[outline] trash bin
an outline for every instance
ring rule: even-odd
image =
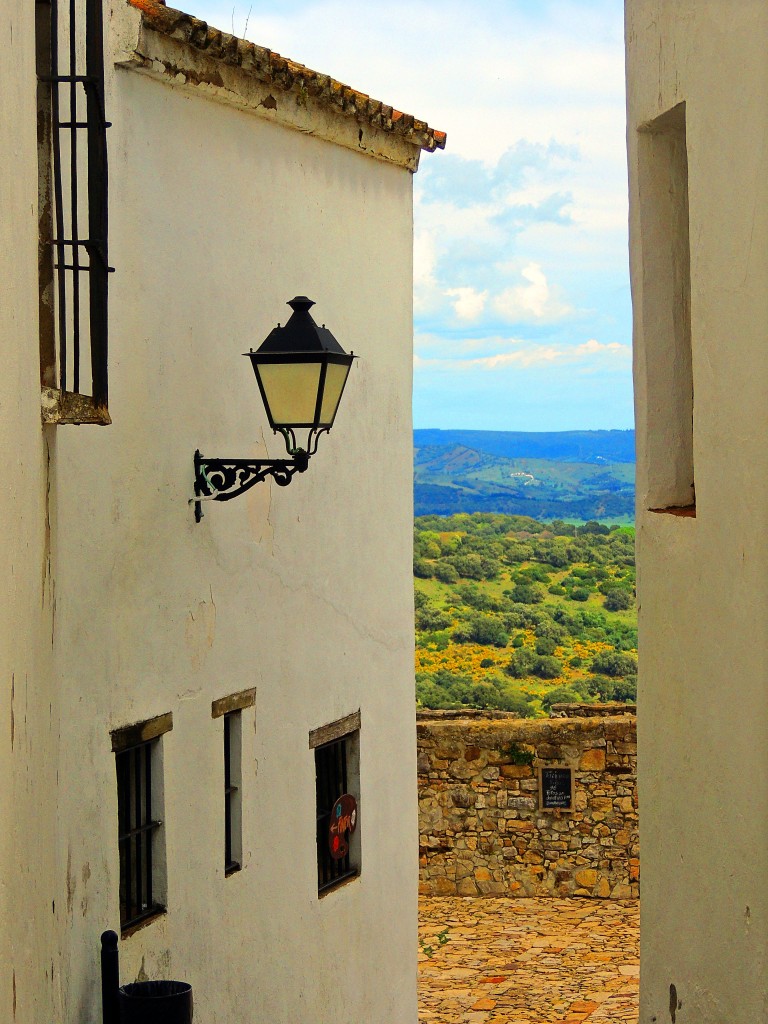
[[[118,996],[120,1024],[192,1024],[193,1014],[192,988],[189,983],[177,981],[147,981],[128,984],[120,987]]]

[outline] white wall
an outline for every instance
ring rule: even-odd
[[[699,1024],[752,1024],[766,1018],[768,938],[768,666],[767,662],[768,576],[766,447],[768,360],[768,147],[766,143],[768,10],[760,0],[630,0],[626,3],[632,282],[635,318],[638,463],[637,509],[640,625],[639,765],[643,875],[641,922],[641,1020]],[[652,300],[659,253],[642,227],[654,191],[638,164],[639,128],[682,102],[686,104],[691,286],[690,304],[696,518],[652,513],[654,485],[671,436],[663,431],[666,410],[655,406],[653,380],[664,373],[654,326],[661,322]]]
[[[51,685],[51,647],[53,588],[49,565],[54,533],[54,500],[47,492],[46,473],[48,455],[55,459],[56,436],[44,434],[40,422],[40,365],[38,340],[36,89],[34,38],[34,6],[20,0],[11,0],[3,6],[4,56],[0,68],[0,346],[4,366],[0,378],[0,459],[3,479],[0,488],[0,560],[2,584],[0,591],[0,914],[0,1017],[4,1022],[58,1020],[56,943],[52,939],[52,901],[55,891],[55,775],[58,740],[57,701]]]
[[[282,1024],[336,1016],[378,1024],[415,1022],[417,840],[411,554],[412,509],[411,360],[412,201],[410,172],[119,68],[108,95],[111,234],[110,428],[60,427],[56,439],[56,667],[62,709],[58,854],[69,895],[56,911],[62,934],[63,1023],[96,1018],[98,933],[119,923],[116,789],[109,730],[171,710],[175,728],[163,738],[169,913],[121,943],[123,979],[177,977],[193,983],[198,1024],[267,1020]],[[205,519],[196,526],[190,504],[194,448],[213,456],[286,455],[267,427],[250,364],[241,355],[290,314],[284,302],[302,292],[317,300],[316,315],[358,359],[352,370],[336,425],[303,475],[285,489],[263,484],[231,504],[204,503]],[[314,768],[308,730],[362,709],[360,821],[363,871],[359,880],[317,899]],[[243,871],[224,879],[222,722],[211,718],[211,700],[253,685],[257,688],[256,709],[243,711]]]

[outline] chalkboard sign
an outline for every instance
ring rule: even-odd
[[[572,772],[570,768],[557,767],[541,768],[541,808],[559,808],[570,809],[572,804]]]

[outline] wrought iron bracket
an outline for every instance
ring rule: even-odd
[[[204,457],[199,450],[195,452],[194,460],[195,476],[194,489],[195,497],[189,501],[195,505],[195,521],[199,523],[203,515],[201,502],[205,500],[228,501],[247,491],[254,485],[271,477],[280,486],[287,486],[295,474],[305,472],[311,455],[302,449],[293,451],[293,459],[266,460],[228,459]]]

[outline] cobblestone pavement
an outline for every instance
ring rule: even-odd
[[[420,899],[419,1024],[611,1024],[638,1023],[639,901],[605,901],[573,899],[441,898]]]

